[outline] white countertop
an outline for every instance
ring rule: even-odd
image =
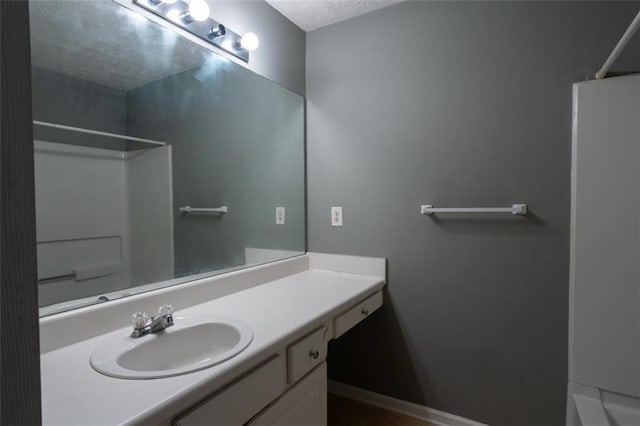
[[[148,380],[130,380],[107,377],[93,370],[89,363],[89,357],[96,346],[104,339],[118,333],[129,334],[130,327],[100,335],[43,353],[41,357],[41,368],[43,424],[58,425],[169,424],[173,417],[213,392],[297,339],[384,286],[384,279],[379,277],[321,270],[307,270],[194,306],[176,311],[175,315],[218,315],[238,318],[250,325],[254,332],[253,341],[244,351],[230,360],[204,370],[176,377]]]

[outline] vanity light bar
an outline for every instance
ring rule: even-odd
[[[246,62],[249,62],[249,52],[257,47],[257,37],[252,33],[247,33],[242,36],[228,29],[224,25],[209,17],[209,7],[205,0],[192,0],[188,1],[178,0],[132,0],[135,4],[202,39],[202,40],[227,52]]]

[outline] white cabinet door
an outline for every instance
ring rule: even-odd
[[[254,414],[259,412],[286,389],[286,357],[277,355],[207,399],[176,418],[173,422],[173,426],[239,426],[245,424]]]
[[[640,396],[640,173],[640,75],[574,84],[574,112],[572,182],[570,324],[570,381],[633,396]]]
[[[327,391],[326,362],[318,366],[307,376],[294,386],[266,409],[247,424],[251,426],[270,426],[274,425],[285,426],[300,426],[304,425],[327,426]]]

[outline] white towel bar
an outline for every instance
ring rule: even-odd
[[[222,206],[218,208],[196,208],[189,206],[179,207],[179,211],[186,214],[191,213],[217,213],[221,214],[228,213],[228,207],[226,206]]]
[[[435,208],[431,205],[422,205],[420,210],[421,214],[426,215],[437,213],[510,213],[516,215],[527,215],[527,204],[514,204],[510,207],[488,207],[466,208]]]

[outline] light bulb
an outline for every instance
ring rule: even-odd
[[[196,21],[203,21],[209,18],[210,8],[205,0],[191,0],[190,4],[189,2],[188,13],[190,18]]]
[[[181,12],[177,9],[173,8],[166,13],[166,15],[170,20],[175,22],[179,22],[181,17]]]
[[[246,32],[241,38],[239,43],[240,47],[248,51],[252,51],[258,48],[259,44],[259,40],[257,35],[251,32]]]

